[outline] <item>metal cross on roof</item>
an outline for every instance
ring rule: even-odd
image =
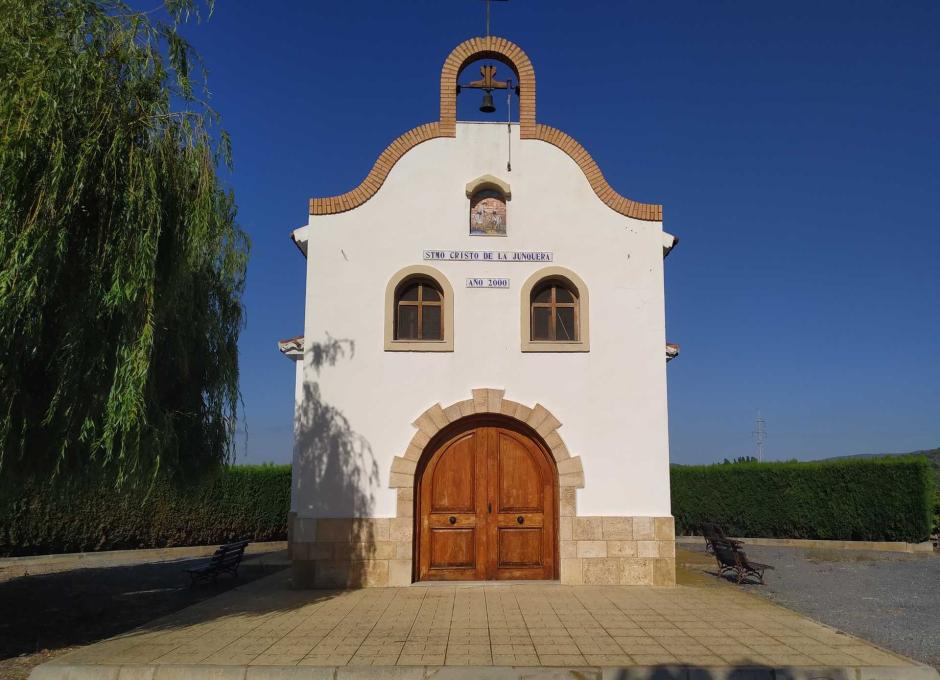
[[[486,37],[490,37],[490,4],[491,0],[485,0],[486,6],[486,14],[485,33]],[[505,2],[509,0],[494,0]]]
[[[495,89],[506,89],[510,84],[506,81],[495,80],[494,77],[498,68],[494,65],[484,65],[480,67],[480,72],[483,77],[479,80],[472,81],[463,86],[468,88],[481,89],[488,91]]]

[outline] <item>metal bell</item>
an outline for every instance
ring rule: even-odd
[[[480,111],[484,113],[493,113],[495,110],[492,93],[489,91],[485,91],[483,97],[481,105],[479,108]]]

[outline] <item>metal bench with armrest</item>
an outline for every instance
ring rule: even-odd
[[[186,569],[190,576],[192,585],[200,581],[207,581],[211,579],[214,583],[221,574],[230,574],[237,577],[237,571],[249,541],[244,540],[220,546],[211,557],[209,562],[198,567]]]

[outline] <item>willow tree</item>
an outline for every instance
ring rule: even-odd
[[[229,164],[228,141],[215,114],[205,103],[204,75],[195,53],[177,31],[185,20],[199,11],[198,0],[167,0],[159,12],[137,13],[121,3],[89,0],[0,0],[0,479],[49,478],[90,468],[108,470],[120,482],[147,480],[158,471],[230,460],[239,395],[237,342],[243,318],[242,297],[247,259],[248,240],[235,221],[235,201],[218,174]]]

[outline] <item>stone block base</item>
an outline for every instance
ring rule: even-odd
[[[335,588],[400,586],[409,585],[412,580],[412,517],[399,518],[313,519],[295,517],[290,520],[289,535],[289,554],[292,561],[294,586],[300,588]]]
[[[563,584],[599,585],[603,584],[675,586],[675,543],[673,517],[562,517],[560,519],[560,554],[561,562],[560,579]]]
[[[375,559],[348,561],[326,559],[322,560],[296,560],[292,561],[292,583],[295,588],[343,588],[405,586],[410,585],[412,578],[412,559],[399,560]]]
[[[412,582],[413,554],[412,532],[413,518],[409,517],[360,519],[313,519],[290,517],[289,522],[289,554],[293,564],[294,586],[301,588],[334,588],[404,586]],[[675,586],[675,545],[673,517],[588,517],[566,516],[562,513],[559,522],[560,583],[572,585],[640,585]]]

